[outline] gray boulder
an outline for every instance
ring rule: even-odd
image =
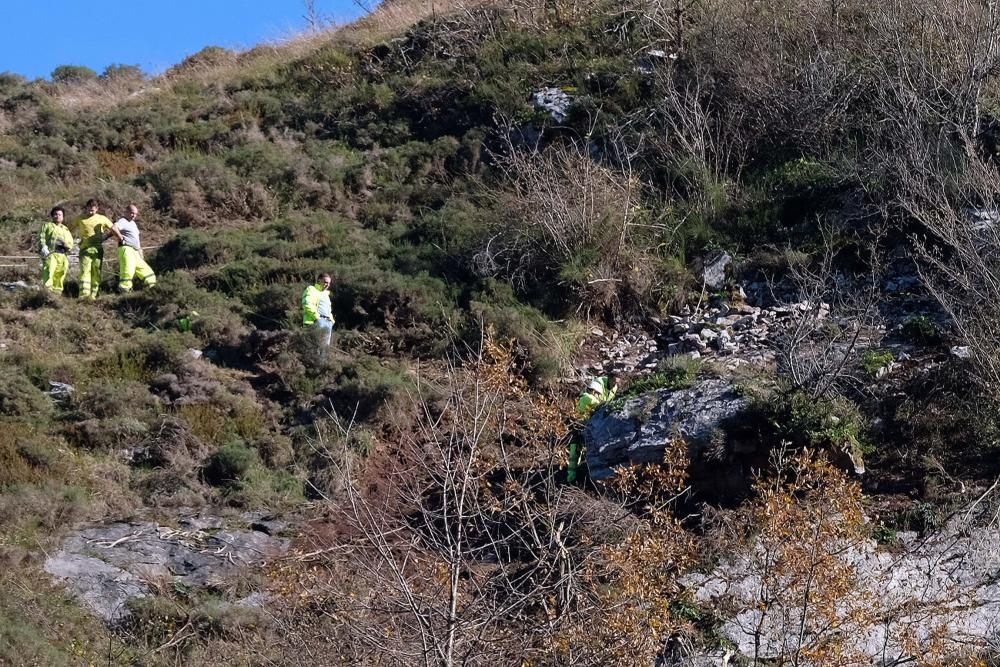
[[[125,604],[131,599],[145,597],[148,592],[148,587],[140,577],[97,558],[75,553],[61,551],[45,562],[45,570],[58,580],[64,582],[69,594],[78,600],[82,605],[110,623],[116,622],[129,615]]]
[[[628,400],[617,411],[603,408],[596,413],[585,427],[584,436],[587,448],[587,461],[591,478],[604,479],[612,476],[614,467],[622,465],[661,462],[666,444],[671,438],[679,436],[691,443],[706,443],[722,423],[738,414],[747,407],[749,401],[737,394],[730,381],[714,378],[701,381],[689,388],[678,390],[657,390]]]
[[[727,252],[723,252],[712,256],[706,257],[703,266],[703,279],[706,286],[711,289],[719,289],[725,284],[726,278],[726,269],[732,261],[732,257]]]
[[[548,87],[535,92],[532,96],[533,103],[536,109],[546,111],[555,122],[563,122],[567,117],[572,104],[572,100],[568,94],[559,88],[553,87]]]
[[[290,541],[255,530],[225,530],[223,521],[200,517],[181,530],[152,523],[121,523],[84,528],[72,534],[57,553],[46,560],[44,569],[67,588],[68,592],[84,606],[112,624],[128,616],[127,600],[147,596],[151,587],[170,584],[201,588],[216,588],[240,573],[245,568],[258,565],[287,551]]]

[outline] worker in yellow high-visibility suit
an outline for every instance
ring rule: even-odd
[[[304,326],[318,328],[321,342],[321,350],[325,350],[330,344],[332,336],[332,330],[334,322],[330,297],[330,288],[332,280],[329,274],[324,273],[318,276],[316,284],[307,286],[302,295],[303,321]]]
[[[69,265],[67,254],[72,250],[74,243],[72,234],[65,224],[65,210],[60,206],[56,206],[50,212],[51,221],[44,224],[39,235],[39,248],[43,263],[43,271],[42,275],[44,286],[51,291],[62,294],[65,280],[68,273]]]
[[[156,277],[152,269],[145,261],[140,241],[139,230],[135,221],[139,213],[137,206],[130,203],[126,208],[123,217],[114,223],[110,230],[112,235],[117,238],[119,245],[119,281],[118,285],[121,292],[131,292],[133,285],[133,278],[137,277],[147,288],[156,285]]]
[[[79,260],[80,264],[80,298],[96,299],[99,290],[104,252],[103,243],[109,235],[112,222],[106,217],[98,213],[99,203],[91,198],[84,207],[85,214],[73,222],[72,231],[79,240],[80,246]]]
[[[591,416],[601,406],[615,399],[618,389],[613,380],[605,375],[591,380],[586,389],[579,397],[577,408],[580,425]],[[569,447],[567,469],[567,482],[576,483],[582,448],[579,435],[572,437]]]

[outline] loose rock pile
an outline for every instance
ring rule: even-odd
[[[652,336],[643,332],[616,334],[597,328],[590,331],[601,359],[584,369],[584,373],[600,375],[607,372],[644,374],[652,372],[665,357],[685,355],[694,359],[717,359],[723,368],[731,371],[745,364],[769,369],[775,362],[775,344],[779,336],[796,324],[801,317],[808,315],[824,320],[830,316],[830,306],[825,303],[814,306],[806,302],[762,308],[738,301],[730,303],[723,302],[680,315],[651,319],[656,331]]]

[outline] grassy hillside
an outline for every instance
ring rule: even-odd
[[[871,494],[910,492],[891,529],[909,524],[915,502],[932,514],[951,475],[977,483],[997,472],[988,453],[996,439],[993,313],[996,239],[958,234],[966,208],[993,208],[1000,90],[996,82],[995,11],[945,0],[910,3],[677,1],[387,2],[353,25],[238,54],[210,46],[155,79],[117,71],[96,80],[46,82],[0,73],[0,254],[26,255],[51,205],[76,211],[93,196],[110,216],[134,201],[159,285],[119,296],[107,267],[104,293],[95,304],[24,289],[0,294],[0,582],[0,664],[76,664],[113,658],[121,664],[299,664],[303,645],[323,664],[485,664],[491,654],[504,664],[629,664],[666,655],[680,642],[718,643],[712,617],[683,594],[678,577],[706,560],[705,527],[676,507],[685,461],[599,490],[561,487],[567,422],[576,390],[589,329],[631,331],[728,294],[703,288],[701,261],[720,249],[735,256],[728,287],[767,280],[787,288],[803,275],[819,276],[820,300],[843,292],[835,273],[882,282],[891,263],[922,267],[920,294],[952,331],[919,319],[896,333],[935,353],[960,342],[981,353],[967,364],[935,370],[885,402],[864,385],[863,359],[810,377],[787,365],[741,380],[747,395],[764,397],[755,437],[822,447],[848,428],[870,448]],[[264,509],[295,521],[299,556],[228,590],[204,594],[169,589],[135,610],[133,626],[107,630],[50,587],[38,565],[76,523],[134,517],[170,523],[181,508],[226,513]],[[334,347],[325,359],[298,324],[300,291],[317,273],[333,273]],[[862,504],[860,490],[824,464],[803,463],[814,477],[779,498],[849,513]],[[457,472],[461,468],[478,493],[468,537],[454,537],[445,518]],[[237,591],[268,590],[277,600],[265,621],[212,607]],[[387,512],[367,519],[344,508],[359,497]],[[824,410],[859,417],[836,430],[826,423]],[[381,576],[413,584],[380,598]],[[428,620],[398,620],[404,606],[428,610]],[[385,555],[408,545],[418,554],[404,565]],[[362,554],[397,570],[361,572]],[[865,360],[872,378],[883,364],[875,343]],[[381,532],[413,540],[365,542],[360,536]],[[71,384],[71,397],[52,397],[50,381]],[[820,490],[858,504],[828,508]],[[462,443],[460,462],[445,455],[443,442]],[[196,310],[192,330],[182,333],[175,323]],[[374,602],[358,614],[352,595]],[[758,480],[758,502],[775,500]],[[460,599],[449,615],[434,603]],[[556,110],[535,102],[546,89]],[[335,545],[364,545],[346,556]]]

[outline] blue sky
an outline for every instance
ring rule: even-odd
[[[16,72],[29,78],[48,77],[59,64],[85,65],[100,73],[108,64],[133,64],[154,75],[208,45],[246,49],[266,41],[281,40],[306,28],[304,0],[0,0],[3,16],[4,37],[0,42],[0,71]],[[343,21],[358,17],[363,12],[353,0],[314,0],[317,13],[327,19]]]

